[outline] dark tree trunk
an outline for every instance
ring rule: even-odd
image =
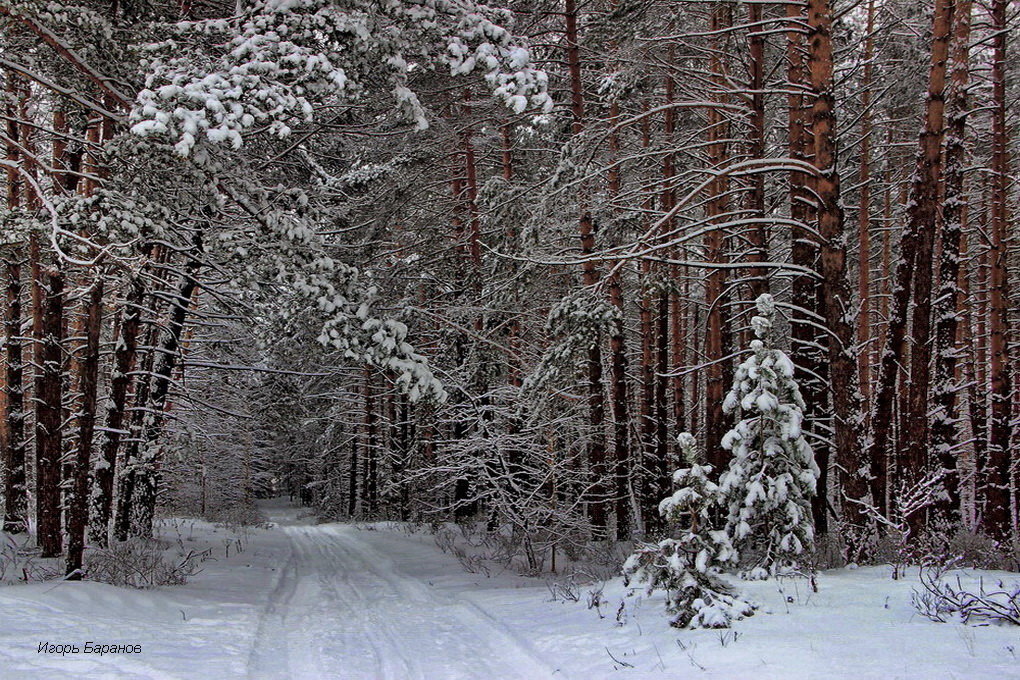
[[[903,416],[906,448],[900,461],[900,480],[909,487],[918,484],[927,470],[928,420],[928,392],[930,380],[931,293],[933,273],[932,262],[938,215],[938,190],[942,175],[941,145],[944,134],[944,100],[946,67],[954,6],[951,0],[938,0],[933,21],[933,36],[925,121],[919,140],[919,148],[910,193],[908,221],[901,240],[901,253],[897,267],[888,334],[876,386],[877,393],[871,419],[872,441],[867,454],[873,460],[890,452],[891,407],[896,391],[896,379],[904,357],[904,341],[909,314],[913,341],[910,350],[910,380],[903,390],[907,396]],[[922,513],[908,510],[912,529],[916,532],[921,529]],[[912,297],[914,303],[912,311],[908,305]]]
[[[54,557],[62,552],[61,515],[61,473],[63,409],[63,354],[62,349],[64,284],[63,275],[56,266],[43,268],[37,235],[33,235],[30,247],[32,251],[33,275],[37,289],[34,316],[36,351],[36,372],[34,388],[35,411],[36,491],[37,539],[43,557]]]
[[[374,518],[378,510],[378,475],[379,441],[375,397],[372,385],[372,374],[371,369],[366,369],[363,383],[365,410],[364,430],[365,434],[365,477],[363,486],[368,515]]]
[[[104,272],[100,271],[88,295],[82,328],[85,340],[82,355],[77,361],[78,389],[81,399],[77,416],[78,436],[73,465],[73,487],[67,510],[67,553],[65,573],[70,580],[81,579],[88,517],[89,474],[92,454],[92,445],[96,419],[101,326],[103,306]]]
[[[26,476],[25,393],[23,359],[22,320],[21,299],[22,295],[21,266],[22,250],[12,245],[2,260],[6,275],[4,322],[5,331],[3,390],[0,415],[2,419],[0,445],[3,449],[4,485],[5,506],[2,531],[9,533],[20,533],[27,530],[28,510]],[[17,76],[7,73],[7,93],[11,100],[4,108],[7,117],[6,128],[6,159],[10,165],[6,166],[6,205],[9,210],[15,211],[21,203],[21,179],[16,166],[21,155],[16,142],[20,139],[16,102],[21,97]]]
[[[820,266],[824,320],[829,331],[827,356],[830,369],[829,380],[833,418],[833,437],[834,451],[841,470],[840,481],[844,499],[843,519],[847,532],[848,553],[855,560],[863,548],[862,538],[870,531],[870,521],[863,505],[868,495],[868,478],[861,449],[862,441],[861,399],[857,381],[853,326],[850,321],[852,305],[846,278],[846,252],[843,215],[840,196],[840,182],[837,166],[837,131],[834,107],[833,78],[832,12],[828,0],[808,0],[809,49],[809,76],[814,99],[811,114],[814,157],[813,163],[817,169],[815,187],[818,200],[818,232],[821,239]]]
[[[960,483],[957,459],[959,450],[957,393],[959,389],[956,377],[960,350],[957,343],[962,296],[959,284],[961,243],[963,238],[966,198],[965,190],[966,128],[969,105],[969,48],[972,4],[971,0],[956,0],[952,79],[949,103],[948,126],[945,151],[945,180],[942,227],[940,234],[939,287],[935,302],[935,367],[931,437],[932,449],[941,468],[946,495],[939,503],[941,514],[953,523],[960,519]]]
[[[705,448],[708,462],[713,468],[713,476],[717,478],[728,464],[729,457],[720,444],[727,427],[723,406],[724,397],[728,388],[726,377],[729,360],[724,358],[730,346],[725,337],[727,333],[726,269],[717,266],[708,271],[705,284],[706,328],[705,380],[706,384]],[[729,87],[723,53],[724,45],[718,36],[732,25],[731,7],[726,3],[715,3],[711,8],[710,29],[713,33],[709,68],[713,86],[712,103],[726,104]],[[729,123],[719,107],[710,106],[708,113],[708,158],[711,169],[718,171],[724,168],[728,161]],[[719,174],[710,182],[706,216],[710,224],[717,224],[727,219],[729,182],[727,176]],[[706,234],[705,249],[707,262],[718,266],[726,261],[725,234],[722,229],[713,229]]]
[[[121,313],[106,415],[99,460],[95,469],[95,488],[93,501],[90,537],[98,546],[105,547],[108,543],[114,496],[114,484],[118,474],[117,461],[126,422],[128,396],[138,355],[138,338],[141,325],[141,314],[145,293],[145,288],[142,278],[136,275],[129,280],[127,293],[121,305]]]
[[[198,286],[196,275],[199,265],[193,260],[187,263],[183,280],[172,303],[172,310],[164,340],[160,347],[149,405],[149,411],[143,438],[144,445],[136,472],[135,489],[137,495],[135,506],[134,532],[143,537],[151,537],[161,475],[162,461],[162,449],[158,442],[165,428],[168,399],[174,372],[181,354],[181,343],[184,332],[186,319]]]
[[[1010,473],[1012,460],[1012,425],[1010,419],[1012,389],[1010,372],[1008,315],[1009,291],[1007,260],[1009,217],[1008,210],[1009,156],[1007,123],[1006,58],[1008,0],[991,0],[992,42],[992,150],[990,224],[991,250],[989,304],[989,367],[991,386],[991,403],[989,423],[988,463],[986,473],[984,528],[993,537],[1004,539],[1010,535],[1012,527],[1010,488]]]
[[[828,529],[828,507],[829,431],[825,424],[828,402],[826,387],[828,379],[828,366],[822,349],[824,341],[818,330],[821,313],[820,287],[814,277],[801,275],[795,277],[792,283],[792,296],[791,334],[796,374],[806,405],[806,421],[820,474],[816,494],[812,499],[812,513],[816,534],[825,534]],[[802,31],[807,21],[804,5],[789,2],[786,6],[788,23],[787,56],[789,153],[792,159],[805,162],[811,158],[810,128],[807,113],[808,103],[804,94],[808,87],[805,59],[805,49]],[[798,224],[810,225],[814,219],[815,207],[808,176],[799,170],[790,173],[790,216]],[[819,245],[812,229],[794,227],[792,235],[791,262],[812,272],[818,269]]]

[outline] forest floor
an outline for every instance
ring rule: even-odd
[[[815,594],[804,581],[743,583],[742,588],[761,608],[729,631],[680,631],[669,627],[660,596],[629,596],[620,579],[579,588],[579,602],[553,598],[545,582],[508,573],[467,573],[455,557],[438,549],[432,535],[404,532],[397,524],[316,524],[300,510],[275,501],[262,508],[276,526],[239,533],[195,519],[162,524],[167,543],[211,552],[185,587],[135,590],[88,582],[45,582],[0,586],[0,679],[71,678],[217,679],[259,678],[484,680],[566,678],[697,678],[727,680],[883,679],[1020,678],[1020,628],[932,623],[911,607],[911,589],[919,588],[916,572],[894,582],[889,566],[823,572]],[[141,645],[140,653],[84,654],[85,642],[103,645]],[[963,578],[1018,580],[1018,574],[972,571]],[[79,648],[67,654],[39,650],[40,642]],[[601,588],[600,607],[589,608],[589,592]]]

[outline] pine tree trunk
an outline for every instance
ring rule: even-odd
[[[4,486],[5,510],[3,522],[3,531],[9,533],[21,533],[27,529],[28,514],[26,471],[25,413],[21,329],[21,267],[17,260],[19,253],[13,250],[5,262],[6,271],[5,350],[5,395],[3,416],[6,421],[3,462],[5,471]]]
[[[989,303],[989,368],[991,387],[991,402],[989,422],[988,463],[986,475],[986,504],[983,527],[993,537],[1004,539],[1010,535],[1012,528],[1010,485],[1012,430],[1010,419],[1012,389],[1010,372],[1008,316],[1009,292],[1007,253],[1009,219],[1008,206],[1009,163],[1008,132],[1006,124],[1006,57],[1008,0],[991,0],[992,44],[992,150],[990,222],[991,252]]]
[[[640,303],[639,320],[641,335],[641,356],[640,369],[641,393],[639,402],[642,464],[641,495],[642,520],[646,539],[661,527],[661,519],[657,511],[658,502],[662,499],[662,482],[666,475],[666,461],[655,457],[655,445],[657,424],[654,413],[655,395],[655,325],[653,321],[653,297],[650,289],[652,273],[651,263],[647,260],[641,260],[641,279],[645,292]]]
[[[610,383],[614,433],[614,447],[613,456],[615,540],[629,540],[631,531],[629,478],[630,470],[630,411],[625,328],[626,309],[620,273],[615,269],[609,275],[607,285],[610,302],[618,312],[618,318],[614,323],[610,343],[611,356]],[[619,157],[619,139],[614,127],[619,116],[618,105],[614,100],[610,110],[610,123],[614,129],[609,138],[611,159],[614,163]],[[620,188],[620,176],[618,165],[609,172],[608,190],[611,197],[617,196]]]
[[[611,396],[614,426],[614,477],[615,481],[614,498],[616,540],[626,540],[630,538],[630,514],[629,473],[630,453],[629,430],[630,421],[629,408],[629,390],[627,380],[627,360],[623,321],[625,309],[622,288],[619,275],[615,273],[608,278],[608,286],[611,303],[619,310],[620,320],[616,323],[610,340],[611,348]]]
[[[95,468],[95,473],[90,538],[97,546],[104,547],[108,544],[114,496],[114,484],[119,472],[117,468],[118,455],[125,430],[129,389],[133,380],[132,375],[138,358],[138,338],[141,325],[141,307],[145,297],[145,288],[142,278],[136,274],[129,280],[127,293],[121,304],[120,318],[103,435],[100,450],[100,458]]]
[[[164,340],[161,344],[149,404],[149,416],[146,420],[143,439],[144,447],[136,472],[135,483],[136,500],[134,509],[136,513],[134,531],[140,536],[151,537],[161,475],[162,461],[162,449],[158,442],[164,433],[169,394],[175,369],[181,353],[182,340],[189,308],[193,305],[193,297],[198,287],[196,276],[199,265],[197,261],[191,259],[185,266],[184,276],[172,302],[172,310]],[[201,252],[201,244],[196,242],[196,253]]]
[[[872,461],[892,450],[891,440],[892,410],[898,376],[906,354],[905,337],[909,315],[912,322],[912,344],[910,348],[910,383],[900,386],[907,398],[902,415],[906,447],[899,459],[901,482],[909,486],[918,482],[926,471],[928,435],[927,397],[930,380],[930,352],[932,261],[938,209],[938,187],[942,176],[941,145],[944,134],[944,99],[946,67],[953,12],[952,0],[938,0],[933,21],[933,34],[925,122],[919,138],[919,146],[911,188],[907,224],[901,237],[902,248],[896,270],[887,336],[878,376],[871,420],[872,442],[867,452]],[[914,303],[912,314],[909,304],[912,297]]]
[[[12,244],[2,260],[6,279],[4,320],[5,338],[2,412],[4,436],[0,444],[3,448],[4,488],[5,506],[2,529],[6,533],[21,533],[28,529],[28,508],[26,473],[25,402],[21,304],[22,288],[20,259],[23,255],[21,249]],[[20,91],[16,75],[7,73],[7,93],[11,100],[4,109],[7,116],[6,133],[9,140],[6,145],[6,160],[11,164],[6,167],[6,206],[13,212],[21,205],[20,189],[22,181],[16,168],[20,155],[16,144],[20,137],[20,129],[15,114],[17,109],[14,102],[18,100]]]
[[[604,537],[607,526],[606,490],[603,481],[606,477],[605,399],[603,382],[602,353],[600,342],[596,338],[589,349],[586,365],[588,414],[591,431],[588,452],[588,463],[591,480],[589,484],[589,519],[596,537]],[[578,12],[575,0],[565,0],[565,32],[571,96],[572,131],[575,136],[582,132],[584,109],[578,29]],[[585,206],[582,195],[579,231],[582,259],[582,280],[584,285],[590,288],[598,284],[599,274],[595,263],[590,257],[594,252],[594,222],[591,214]]]
[[[749,113],[750,131],[748,150],[750,159],[762,159],[767,157],[765,146],[765,102],[764,83],[765,61],[765,40],[764,27],[759,25],[762,20],[762,4],[753,1],[747,5],[748,34],[750,107]],[[750,186],[746,199],[747,217],[756,220],[749,228],[748,240],[749,244],[748,261],[752,263],[766,262],[768,258],[767,249],[768,237],[765,221],[765,176],[761,173],[755,173],[749,178]],[[751,267],[748,271],[748,280],[750,291],[750,301],[769,291],[766,270],[761,267]]]
[[[378,429],[374,390],[372,384],[372,372],[371,368],[365,368],[363,385],[365,406],[364,421],[365,443],[365,477],[363,485],[369,518],[374,518],[378,510],[378,462],[379,452]]]
[[[36,373],[34,385],[35,415],[36,489],[37,540],[43,558],[58,556],[62,550],[61,517],[61,458],[62,454],[63,392],[62,380],[63,354],[61,346],[63,334],[63,275],[56,266],[44,267],[41,258],[38,236],[33,234],[30,244],[33,266],[33,277],[38,290],[33,314],[36,348]]]
[[[713,476],[718,477],[728,464],[728,453],[719,445],[727,427],[722,407],[727,387],[726,353],[729,347],[725,337],[727,330],[726,269],[715,267],[708,270],[705,283],[706,329],[706,401],[705,448],[708,462],[713,468]],[[709,69],[713,86],[712,103],[726,103],[725,93],[729,88],[724,60],[721,54],[723,47],[720,35],[732,25],[731,8],[728,3],[719,2],[712,6],[709,30],[713,33]],[[728,150],[729,124],[719,107],[710,106],[708,112],[708,161],[713,170],[721,170],[728,163]],[[718,175],[711,181],[706,209],[709,223],[715,224],[727,220],[729,181],[725,175]],[[706,262],[719,266],[725,262],[725,234],[720,228],[707,232],[705,243]]]
[[[81,330],[85,340],[82,356],[76,361],[78,391],[81,397],[77,415],[78,436],[73,465],[73,484],[71,497],[67,509],[67,553],[65,574],[69,580],[81,580],[89,506],[89,476],[97,407],[98,377],[100,358],[100,344],[105,272],[99,271],[87,297],[83,324]]]
[[[829,454],[828,433],[825,424],[828,402],[827,385],[828,369],[818,328],[820,317],[820,288],[814,277],[801,275],[794,278],[792,284],[792,312],[791,325],[792,345],[796,370],[795,377],[801,388],[806,407],[805,415],[817,464],[820,471],[816,494],[812,500],[812,512],[816,535],[828,532],[828,482]],[[804,92],[808,89],[803,31],[806,25],[805,5],[798,3],[787,3],[786,14],[790,27],[787,40],[788,140],[790,157],[805,162],[812,157],[807,101]],[[790,215],[793,222],[809,225],[814,221],[815,209],[809,178],[802,171],[792,171],[789,176],[790,190]],[[791,263],[811,271],[818,270],[819,246],[812,228],[794,228],[792,236]]]
[[[859,307],[857,319],[858,371],[860,378],[862,396],[867,400],[870,395],[870,375],[872,360],[872,353],[870,345],[872,325],[870,279],[871,255],[871,179],[870,174],[871,152],[872,118],[870,109],[873,75],[875,0],[868,1],[864,58],[865,62],[861,88],[861,102],[862,112],[861,125],[862,133],[859,172],[860,193],[858,211],[858,236],[859,246],[858,269],[858,295]]]
[[[907,447],[905,473],[901,478],[909,487],[918,483],[931,468],[929,457],[929,398],[931,378],[932,294],[935,235],[939,230],[939,187],[943,177],[941,149],[945,133],[945,98],[949,45],[952,32],[955,0],[937,0],[933,22],[933,39],[925,127],[920,140],[920,150],[908,211],[908,232],[917,235],[918,239],[907,242],[914,251],[916,263],[913,280],[913,305],[911,323],[910,379],[908,393],[905,434]],[[917,511],[908,516],[913,534],[917,535],[924,527],[924,512]]]
[[[959,448],[957,421],[957,360],[960,352],[957,342],[961,302],[960,279],[960,256],[966,198],[965,188],[966,128],[969,105],[969,45],[971,29],[972,0],[956,0],[952,79],[949,104],[948,127],[945,151],[945,179],[942,227],[940,234],[939,285],[935,303],[935,367],[931,437],[932,450],[942,471],[946,497],[939,503],[943,516],[952,521],[959,521],[960,503],[959,471],[957,463]]]
[[[843,517],[849,555],[855,560],[864,548],[862,540],[869,531],[870,522],[863,503],[867,502],[868,478],[861,452],[862,437],[861,398],[857,382],[856,359],[853,353],[854,329],[851,324],[852,308],[846,277],[846,248],[838,169],[833,84],[832,11],[827,0],[808,0],[810,85],[814,98],[811,114],[814,157],[812,161],[817,170],[815,185],[818,202],[818,230],[821,240],[820,267],[824,320],[829,331],[828,344],[829,379],[833,417],[833,436],[834,452],[841,471],[840,481],[844,500]]]

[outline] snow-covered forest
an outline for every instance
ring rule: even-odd
[[[1020,260],[1019,5],[1002,0],[319,0],[0,0],[0,508],[0,677],[252,677],[665,677],[678,669],[717,678],[770,678],[851,677],[1020,677],[1020,444]],[[120,649],[100,663],[35,645],[74,645],[91,624],[117,646],[141,641],[160,662]],[[216,627],[220,652],[194,667],[172,664],[208,633],[178,630],[199,620]],[[808,626],[828,641],[798,647],[795,628]],[[859,646],[853,654],[832,647],[839,636]]]

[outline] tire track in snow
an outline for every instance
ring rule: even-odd
[[[280,676],[290,673],[289,652],[285,633],[288,606],[297,588],[296,555],[292,544],[291,551],[264,609],[260,616],[253,645],[248,662],[248,676],[254,678]]]
[[[347,627],[356,626],[360,635],[371,648],[371,653],[376,661],[377,673],[372,677],[397,680],[425,677],[414,659],[403,653],[384,617],[377,617],[371,621],[367,621],[367,614],[371,611],[372,601],[366,597],[365,591],[354,583],[348,569],[339,568],[335,565],[349,566],[353,561],[342,545],[335,541],[331,535],[320,533],[316,541],[316,547],[322,559],[321,565],[330,565],[331,569],[321,575],[323,586],[330,593],[335,612],[345,611],[347,615],[343,618],[343,625]],[[348,557],[338,561],[337,557]]]
[[[445,600],[425,583],[402,572],[394,561],[359,537],[354,527],[332,525],[324,528],[365,571],[386,584],[402,601],[410,604],[420,612],[431,612],[434,619],[439,619],[439,613],[456,614],[461,616],[442,616],[443,621],[459,621],[453,632],[477,643],[476,654],[497,641],[504,668],[509,674],[501,677],[518,677],[537,680],[541,678],[564,677],[563,673],[549,665],[523,640],[473,601],[451,595],[451,599]],[[473,625],[465,625],[464,617],[468,618]]]
[[[290,555],[259,619],[255,641],[248,660],[249,678],[342,678],[346,680],[474,680],[478,678],[537,680],[565,677],[541,658],[529,644],[470,599],[437,591],[401,570],[389,556],[358,535],[358,530],[351,526],[291,524],[280,528],[290,543]]]

